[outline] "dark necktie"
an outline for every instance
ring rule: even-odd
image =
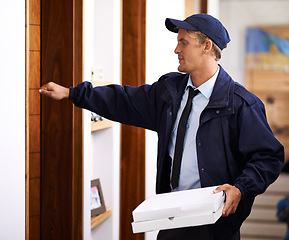
[[[194,91],[190,86],[189,88],[189,95],[184,109],[181,116],[178,127],[177,132],[175,147],[173,163],[172,178],[171,183],[174,190],[177,186],[178,188],[179,180],[180,170],[182,158],[183,150],[184,139],[187,127],[187,123],[188,119],[192,106],[192,100],[199,92],[199,90]]]

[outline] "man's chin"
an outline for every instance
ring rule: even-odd
[[[178,67],[178,71],[183,73],[187,73],[187,71],[185,70],[186,69],[180,66]]]

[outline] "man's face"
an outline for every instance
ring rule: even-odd
[[[196,38],[193,34],[189,35],[186,29],[179,29],[177,39],[178,43],[176,47],[174,52],[178,55],[179,62],[178,71],[186,73],[191,73],[197,70],[201,67],[202,67],[202,45],[199,45]]]

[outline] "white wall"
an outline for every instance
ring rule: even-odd
[[[90,128],[90,112],[85,110],[84,113],[84,240],[92,239],[117,240],[119,236],[119,156],[120,142],[119,123],[114,123],[112,128],[102,130],[91,133]],[[84,81],[90,81],[91,77],[91,67],[103,67],[103,80],[118,83],[120,82],[120,0],[86,0],[84,7]],[[112,207],[112,216],[91,231],[90,228],[90,180],[100,178],[106,206]]]
[[[0,201],[0,239],[11,240],[25,239],[25,0],[16,0],[14,1],[1,1],[0,14],[0,76],[1,82],[0,107],[1,111],[0,116],[0,189],[1,194]]]
[[[177,55],[173,53],[177,43],[177,34],[168,31],[165,26],[165,19],[167,18],[184,19],[184,1],[174,0],[147,0],[146,42],[146,83],[150,84],[156,81],[164,74],[170,72],[177,72],[178,62]],[[146,198],[154,194],[155,194],[156,164],[157,154],[157,136],[155,132],[147,130],[146,133]],[[146,233],[146,240],[153,240],[156,236],[156,232],[149,233]]]
[[[219,9],[220,10],[219,15],[221,21],[227,29],[231,37],[231,41],[228,45],[228,48],[224,50],[222,58],[220,62],[225,69],[230,73],[235,80],[245,84],[245,46],[246,28],[250,26],[263,25],[268,25],[289,24],[289,13],[288,15],[289,4],[289,0],[252,0],[248,1],[244,0],[215,0],[220,2]]]
[[[212,15],[213,16],[218,19],[219,17],[219,10],[220,0],[208,0],[208,14]]]

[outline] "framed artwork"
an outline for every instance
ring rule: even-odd
[[[252,27],[247,29],[246,42],[246,54],[247,68],[255,70],[266,71],[274,70],[275,71],[283,71],[288,74],[289,68],[289,33],[288,35],[289,26],[284,25],[282,26],[266,26]]]
[[[289,160],[289,83],[289,25],[274,25],[270,26],[261,26],[251,27],[247,29],[246,40],[246,85],[247,89],[259,97],[265,105],[267,118],[270,126],[275,136],[282,144],[285,148],[285,159]]]
[[[90,195],[91,203],[90,202],[91,210],[91,217],[96,216],[100,214],[105,212],[106,210],[105,204],[101,187],[100,180],[98,179],[96,179],[91,181],[91,191]]]

